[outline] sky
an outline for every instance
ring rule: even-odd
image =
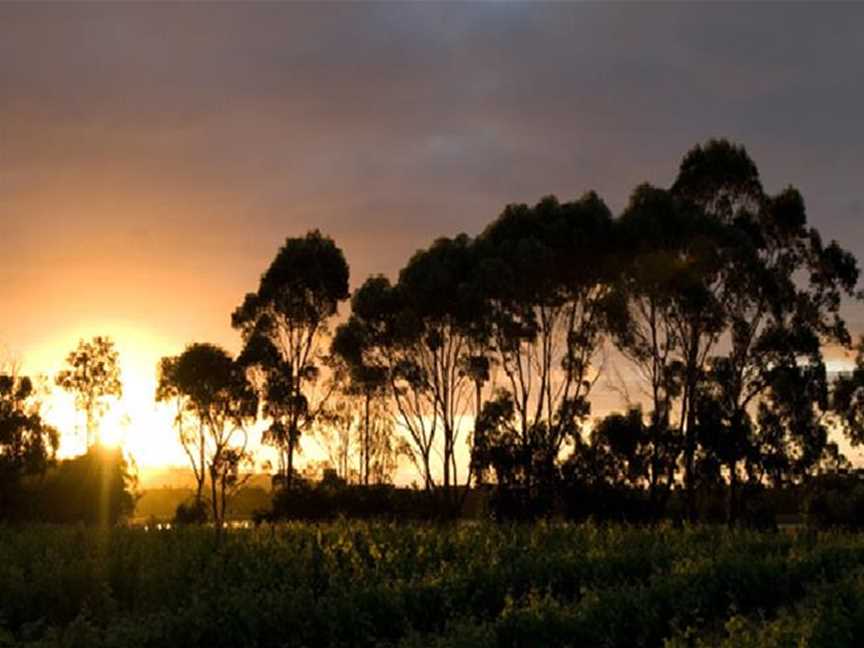
[[[319,227],[345,250],[355,288],[371,273],[395,274],[414,251],[441,235],[476,234],[510,202],[532,202],[549,193],[566,200],[593,188],[618,212],[635,186],[644,181],[668,186],[686,150],[716,135],[745,144],[770,192],[794,184],[804,194],[811,222],[864,260],[864,84],[862,80],[864,5],[527,3],[301,4],[0,4],[0,348],[29,372],[54,373],[80,337],[108,333],[118,342],[129,396],[115,414],[117,426],[129,428],[144,458],[148,448],[162,448],[143,463],[162,461],[172,438],[168,416],[152,409],[155,364],[162,355],[179,353],[189,341],[212,341],[237,352],[240,338],[230,327],[230,314],[257,282],[285,238]],[[50,404],[56,420],[69,421],[71,404],[55,397]],[[854,330],[864,330],[864,310],[853,306],[846,313]],[[598,393],[600,407],[614,407],[614,394]]]

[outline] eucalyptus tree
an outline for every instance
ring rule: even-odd
[[[400,458],[406,454],[404,439],[396,435],[387,397],[372,398],[367,411],[365,394],[348,385],[337,389],[315,421],[313,432],[316,440],[326,453],[328,462],[336,471],[337,476],[349,484],[372,485],[392,483]]]
[[[690,218],[685,244],[678,254],[680,266],[675,276],[675,298],[673,302],[672,321],[679,346],[682,375],[682,392],[680,403],[679,429],[683,438],[684,479],[689,513],[693,515],[694,464],[697,450],[696,407],[700,382],[710,358],[728,325],[730,301],[734,296],[729,284],[734,272],[732,260],[738,253],[737,246],[747,243],[745,232],[733,226],[753,220],[761,205],[764,196],[757,169],[743,148],[722,140],[711,140],[704,146],[696,146],[687,153],[681,163],[678,176],[669,191]]]
[[[593,363],[603,340],[605,303],[609,295],[613,268],[613,225],[610,211],[597,195],[589,192],[576,201],[561,204],[552,196],[533,206],[511,205],[477,238],[491,351],[497,371],[502,375],[503,386],[484,406],[478,425],[473,462],[479,471],[493,467],[497,457],[513,463],[510,480],[531,493],[537,483],[552,478],[559,453],[566,442],[581,443],[581,424],[591,411],[588,396],[598,373]]]
[[[687,469],[692,468],[693,452],[699,427],[700,407],[717,410],[701,416],[715,428],[722,423],[726,440],[721,446],[730,485],[728,519],[734,522],[739,461],[748,464],[751,474],[758,473],[759,447],[767,447],[759,437],[778,439],[778,422],[785,421],[785,443],[798,457],[790,469],[793,475],[818,462],[828,437],[820,420],[824,418],[827,386],[822,351],[823,344],[849,345],[850,338],[839,309],[844,297],[854,296],[859,273],[854,257],[834,242],[825,246],[817,230],[808,226],[803,197],[791,186],[772,196],[763,191],[757,168],[744,148],[720,139],[692,150],[685,158],[672,192],[705,218],[713,220],[722,233],[714,238],[719,261],[716,271],[701,281],[723,312],[723,337],[727,351],[706,356],[703,363],[693,363],[685,352],[685,392],[688,397],[685,427],[687,431]],[[686,349],[711,349],[719,337],[701,328],[698,320],[685,311],[678,324]],[[752,421],[754,407],[758,412],[756,421]]]
[[[413,316],[409,313],[400,290],[382,275],[369,277],[354,293],[351,300],[352,312],[348,321],[339,327],[335,336],[336,354],[346,358],[351,365],[380,368],[386,381],[387,394],[392,399],[394,419],[407,438],[410,448],[410,458],[420,474],[425,490],[433,489],[432,454],[438,428],[438,412],[424,375],[414,360],[412,353]]]
[[[311,427],[332,390],[322,386],[321,374],[326,355],[330,320],[336,315],[339,303],[349,297],[349,269],[343,253],[330,238],[315,230],[302,237],[287,239],[262,277],[257,292],[248,294],[232,316],[232,324],[243,336],[244,348],[239,359],[256,375],[263,403],[263,413],[271,422],[264,435],[264,442],[278,449],[279,471],[286,487],[291,487],[294,473],[294,457],[301,435]]]
[[[677,177],[669,192],[644,185],[636,190],[620,221],[624,249],[632,253],[619,278],[616,316],[610,327],[620,350],[633,361],[650,388],[652,426],[672,447],[679,442],[683,451],[683,478],[687,494],[687,505],[692,516],[695,463],[698,448],[697,403],[707,400],[703,383],[710,368],[717,370],[723,362],[717,357],[718,345],[726,335],[737,357],[747,355],[752,337],[747,319],[752,315],[761,318],[763,305],[754,292],[769,272],[757,250],[760,243],[759,219],[766,202],[757,169],[743,148],[722,140],[713,140],[686,153]],[[669,471],[665,481],[667,490],[674,476]],[[675,400],[678,406],[677,416],[672,412]],[[743,422],[734,424],[739,432]]]
[[[457,459],[457,446],[465,431],[464,424],[472,413],[471,398],[481,377],[478,371],[471,371],[478,362],[477,349],[485,343],[484,303],[477,280],[477,256],[472,240],[464,233],[452,239],[442,237],[426,250],[418,251],[401,271],[397,288],[401,293],[405,312],[402,342],[409,351],[408,357],[428,390],[440,426],[443,445],[442,456],[442,485],[448,494],[451,486],[470,483],[470,467],[461,481]]]
[[[675,481],[677,462],[682,446],[682,431],[677,427],[674,409],[682,392],[683,364],[680,341],[676,327],[676,300],[682,283],[677,276],[688,271],[683,260],[692,219],[668,191],[644,183],[634,191],[627,206],[616,223],[615,241],[619,262],[612,290],[606,302],[606,327],[619,351],[632,364],[641,399],[647,400],[649,422],[642,435],[649,450],[646,460],[647,486],[652,509],[660,510]]]
[[[331,346],[331,360],[334,370],[334,379],[338,381],[340,400],[331,417],[335,416],[335,428],[339,430],[340,443],[336,444],[340,449],[339,456],[345,466],[343,470],[347,473],[347,459],[346,452],[351,440],[351,431],[356,413],[362,419],[359,446],[360,463],[358,472],[360,484],[369,485],[372,474],[373,457],[390,444],[381,436],[393,427],[384,422],[388,418],[387,379],[385,368],[377,365],[369,365],[363,362],[363,341],[356,319],[337,327]],[[359,411],[355,405],[359,402]]]
[[[223,349],[215,345],[204,343],[190,344],[180,356],[162,358],[160,365],[156,397],[157,401],[175,401],[178,409],[177,423],[181,442],[193,468],[197,483],[196,502],[202,503],[205,478],[209,477],[211,514],[217,530],[223,527],[229,497],[239,484],[241,466],[249,460],[247,427],[255,421],[258,409],[258,398],[242,367]]]
[[[112,398],[119,399],[122,395],[122,383],[120,377],[119,356],[111,339],[103,336],[97,336],[88,341],[80,340],[76,349],[69,353],[66,359],[66,367],[56,375],[56,384],[64,390],[74,394],[76,408],[84,412],[86,421],[87,449],[99,442],[99,422],[108,409],[108,399]]]
[[[449,498],[453,487],[470,481],[470,471],[460,479],[457,458],[457,446],[471,407],[471,397],[476,379],[465,368],[469,358],[476,353],[479,327],[483,321],[483,303],[475,282],[475,251],[470,238],[463,234],[453,239],[443,238],[415,254],[402,270],[395,286],[384,276],[372,277],[361,286],[352,298],[352,316],[337,335],[339,353],[348,358],[355,369],[383,377],[393,404],[395,419],[409,441],[411,456],[420,473],[426,489],[436,487],[433,453],[441,447],[441,484]]]
[[[177,356],[166,356],[161,358],[157,366],[157,386],[155,396],[156,402],[174,405],[173,425],[177,432],[179,442],[189,462],[196,485],[194,500],[193,517],[203,521],[207,516],[204,494],[207,476],[208,436],[205,416],[199,416],[197,404],[191,393],[194,388],[194,362],[191,356],[185,353]],[[185,355],[185,359],[181,365],[181,360]]]
[[[652,426],[674,430],[683,446],[683,474],[691,515],[697,458],[703,474],[712,461],[717,478],[724,467],[730,483],[729,518],[733,519],[736,488],[742,463],[750,475],[761,474],[759,460],[778,456],[777,444],[798,445],[801,457],[816,461],[813,449],[823,434],[816,415],[824,388],[821,346],[826,343],[848,345],[848,334],[839,311],[843,296],[853,296],[858,274],[855,259],[835,243],[825,246],[816,230],[808,226],[802,197],[791,187],[773,196],[764,193],[757,168],[744,148],[721,139],[691,149],[682,161],[678,177],[669,192],[644,185],[635,192],[620,221],[622,247],[630,258],[623,266],[610,325],[618,347],[634,362],[650,388]],[[812,397],[807,401],[793,398],[790,382]],[[779,434],[778,421],[785,421],[785,433]],[[677,400],[677,420],[672,410]],[[799,410],[791,417],[793,403]]]
[[[16,370],[0,373],[0,522],[23,512],[22,491],[21,486],[25,478],[43,474],[54,459],[59,443],[59,435],[56,429],[45,422],[41,415],[41,401],[30,377],[19,375]]]

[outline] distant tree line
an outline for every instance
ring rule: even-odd
[[[298,514],[313,494],[296,467],[302,437],[315,438],[327,454],[330,478],[313,496],[345,512],[401,511],[430,501],[429,512],[457,514],[472,488],[488,492],[493,515],[529,519],[553,513],[638,520],[706,518],[708,500],[730,525],[752,515],[766,491],[803,487],[815,477],[850,467],[829,435],[831,428],[844,432],[854,445],[864,440],[864,352],[854,370],[833,380],[826,368],[824,349],[853,350],[853,341],[840,310],[846,301],[859,298],[857,259],[808,223],[803,197],[793,186],[771,195],[763,188],[757,167],[742,146],[715,139],[687,153],[670,188],[639,185],[617,217],[594,191],[566,203],[549,196],[535,205],[511,204],[478,235],[439,239],[413,255],[394,280],[376,274],[350,293],[348,263],[334,241],[316,230],[285,241],[258,284],[230,316],[244,343],[236,358],[215,344],[196,343],[160,363],[156,398],[175,407],[175,426],[197,483],[194,500],[177,511],[181,520],[223,522],[229,501],[250,469],[249,435],[255,421],[264,421],[263,442],[276,450],[274,516]],[[28,472],[27,451],[49,456],[57,435],[36,420],[13,419],[28,409],[13,378],[4,390],[6,425],[0,445],[12,481]],[[69,356],[71,369],[57,378],[59,385],[76,393],[90,433],[104,399],[121,389]],[[592,420],[591,395],[600,380],[619,389],[625,410]],[[408,462],[415,468],[419,493],[415,504],[387,489],[397,467]],[[25,452],[20,438],[42,439]],[[340,318],[339,305],[350,299],[350,313]]]

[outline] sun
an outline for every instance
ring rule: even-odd
[[[74,396],[54,386],[54,377],[62,367],[65,357],[81,338],[88,339],[96,335],[106,335],[112,339],[118,352],[121,372],[122,396],[118,399],[108,399],[107,410],[99,422],[98,437],[101,444],[121,449],[142,474],[164,468],[187,468],[188,458],[180,442],[174,425],[175,405],[156,402],[157,366],[162,357],[182,352],[184,345],[180,342],[167,340],[121,323],[105,323],[100,325],[77,328],[35,349],[23,368],[32,375],[42,374],[46,395],[43,401],[42,413],[46,421],[60,431],[58,458],[63,459],[82,454],[86,451],[85,419],[83,413],[75,409]],[[261,445],[261,435],[266,423],[259,422],[248,430],[246,449],[252,452],[259,463],[275,460],[272,449]],[[308,456],[315,457],[317,449],[313,444],[309,448]]]
[[[107,335],[114,341],[119,357],[123,393],[119,399],[108,399],[106,412],[99,422],[98,437],[102,444],[123,449],[139,467],[158,467],[185,464],[186,458],[173,427],[173,414],[170,407],[155,401],[156,381],[156,368],[160,357],[176,352],[176,346],[131,326],[114,323],[113,325],[92,326],[77,330],[41,347],[28,364],[28,371],[45,375],[44,386],[48,393],[44,400],[43,411],[46,420],[60,431],[60,446],[58,455],[62,458],[76,455],[86,451],[86,437],[83,413],[75,409],[74,397],[53,385],[53,378],[61,367],[65,357],[80,338],[89,338],[95,335]]]
[[[99,442],[104,446],[111,448],[125,448],[127,435],[124,430],[118,427],[105,427],[99,430]]]

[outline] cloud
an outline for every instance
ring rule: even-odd
[[[346,248],[355,284],[370,272],[395,272],[414,250],[440,235],[479,231],[505,204],[555,193],[565,199],[594,188],[617,210],[638,182],[669,183],[685,150],[712,135],[730,136],[748,145],[770,190],[792,183],[803,189],[812,221],[826,234],[864,256],[864,232],[857,226],[864,148],[859,121],[864,102],[856,61],[864,59],[861,6],[534,4],[160,4],[0,5],[0,233],[7,246],[3,275],[27,278],[0,287],[0,298],[20,314],[2,333],[9,339],[29,339],[30,330],[53,326],[41,316],[40,290],[50,290],[59,320],[82,302],[163,326],[186,318],[191,308],[205,313],[203,336],[227,336],[228,310],[257,279],[284,238],[320,226]]]

